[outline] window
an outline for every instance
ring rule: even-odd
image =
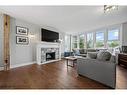
[[[72,48],[77,48],[77,36],[73,36],[72,43]]]
[[[113,30],[108,30],[108,47],[114,48],[115,47],[119,46],[119,29],[111,29]]]
[[[87,48],[93,48],[94,46],[94,45],[93,42],[94,44],[93,39],[93,33],[88,33],[87,36]]]
[[[70,51],[71,44],[70,43],[70,38],[71,36],[69,35],[65,35],[65,49],[66,53],[68,51]]]
[[[99,48],[103,48],[104,46],[104,32],[96,32],[96,47]]]
[[[84,36],[83,34],[79,36],[79,48],[84,48],[85,46],[85,34]]]
[[[79,41],[76,42],[76,40],[74,40],[73,47],[76,48],[96,48],[100,49],[107,48],[112,49],[120,45],[120,26],[113,26],[109,28],[107,27],[108,28],[104,28],[99,31],[95,31],[82,34],[76,37],[78,38],[75,38]]]

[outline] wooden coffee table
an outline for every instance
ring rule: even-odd
[[[67,61],[67,66],[74,67],[76,65],[74,64],[76,60],[77,62],[77,58],[73,56],[68,56],[70,57],[65,57],[65,58]],[[73,62],[72,63],[72,65],[69,64],[69,61]]]

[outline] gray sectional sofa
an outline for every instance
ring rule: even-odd
[[[115,88],[116,84],[116,64],[115,64],[113,60],[112,62],[112,57],[110,53],[106,51],[99,51],[98,53],[96,52],[87,54],[87,57],[79,58],[77,60],[77,71],[79,75],[82,75],[94,80],[95,80],[106,85],[110,87]]]

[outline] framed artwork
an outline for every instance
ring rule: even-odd
[[[16,42],[17,44],[28,45],[29,43],[29,38],[24,36],[16,36]]]
[[[28,35],[28,28],[24,27],[16,26],[16,34],[23,35]]]

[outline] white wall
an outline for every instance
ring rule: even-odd
[[[10,58],[11,66],[15,66],[16,65],[20,66],[20,64],[29,63],[33,63],[36,59],[36,45],[37,43],[40,39],[39,35],[40,31],[40,27],[29,23],[24,21],[19,20],[14,18],[11,18],[11,26],[10,41]],[[27,27],[29,30],[28,35],[30,34],[34,34],[35,36],[35,38],[34,39],[30,39],[29,37],[29,44],[27,45],[22,45],[16,44],[16,36],[20,36],[21,35],[17,35],[16,32],[16,26],[18,26]]]
[[[122,45],[127,45],[127,22],[125,23],[123,23],[122,26]]]
[[[3,63],[3,17],[0,13],[0,65],[4,64]]]

